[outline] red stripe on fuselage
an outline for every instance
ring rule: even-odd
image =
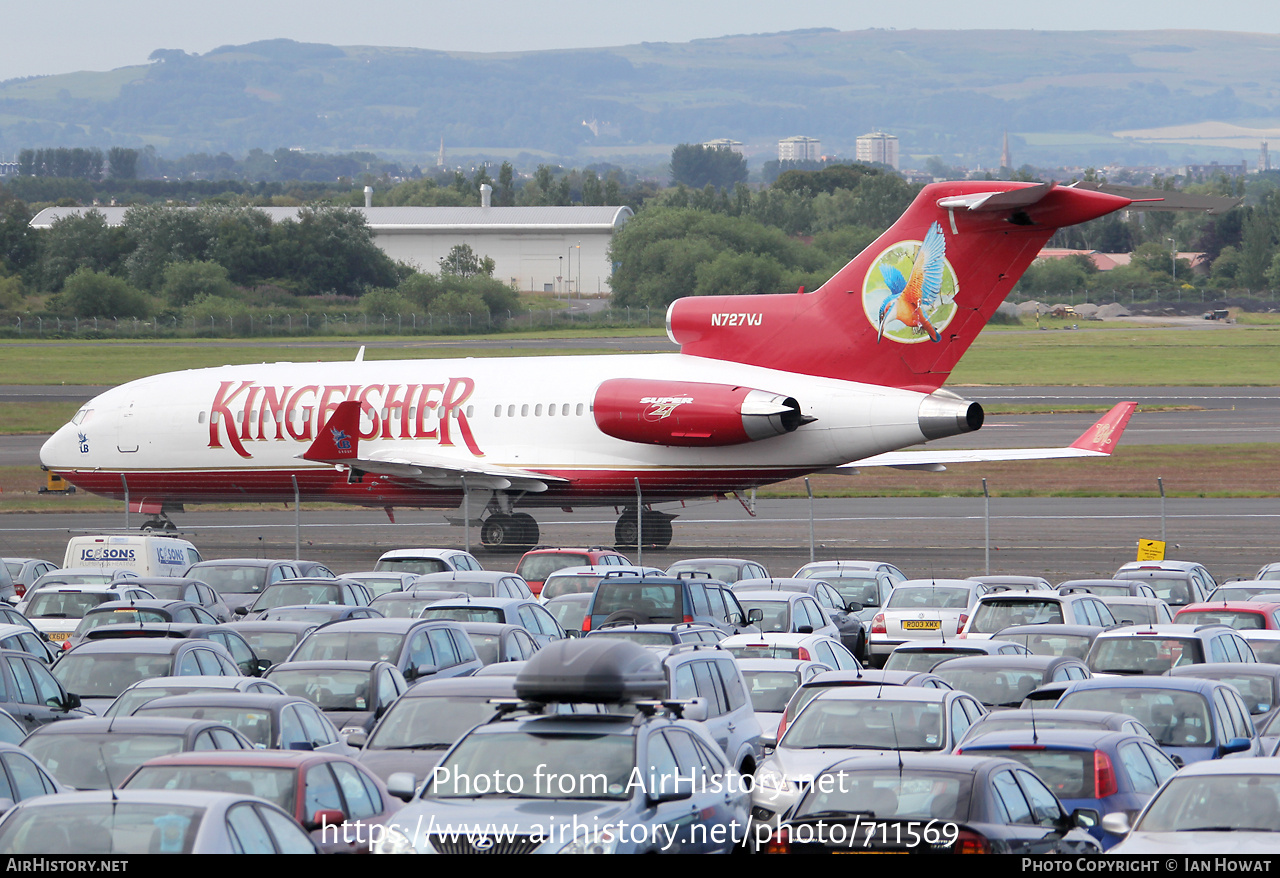
[[[428,488],[412,481],[366,473],[359,482],[348,483],[347,474],[327,467],[290,470],[256,469],[212,471],[65,471],[57,473],[80,489],[123,501],[126,480],[131,497],[145,496],[148,500],[176,503],[223,502],[281,502],[294,500],[293,477],[303,501],[378,506],[453,508],[462,504],[461,488]],[[519,504],[526,507],[605,506],[635,502],[635,481],[638,477],[646,501],[661,502],[724,494],[782,481],[812,472],[817,465],[770,469],[696,470],[648,469],[622,470],[545,470],[546,475],[568,480],[564,483],[550,483],[547,492],[525,494]]]

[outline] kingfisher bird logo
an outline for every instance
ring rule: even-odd
[[[885,338],[896,342],[910,344],[926,341],[941,341],[941,333],[958,312],[953,301],[960,290],[954,269],[945,257],[946,241],[940,224],[934,222],[922,241],[902,241],[888,248],[876,258],[864,281],[863,292],[864,310],[870,322],[878,329],[877,343]]]
[[[86,455],[89,451],[89,442],[86,434],[82,432],[77,432],[78,442],[79,452]]]
[[[350,451],[352,447],[351,440],[349,434],[345,431],[336,428],[331,430],[334,444],[336,449],[340,451]]]

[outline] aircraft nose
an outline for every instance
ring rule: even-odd
[[[40,450],[40,461],[43,467],[53,470],[71,467],[75,464],[77,456],[81,453],[79,439],[75,425],[68,422],[47,439]]]

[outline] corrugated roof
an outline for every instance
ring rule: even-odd
[[[465,207],[433,207],[401,206],[391,207],[354,208],[365,215],[370,228],[377,231],[448,229],[503,230],[607,230],[621,226],[634,214],[628,206]],[[69,216],[80,216],[95,210],[103,215],[110,227],[122,225],[127,207],[50,207],[39,212],[30,223],[31,228],[49,228],[56,220]],[[276,222],[296,218],[301,208],[293,207],[256,207]]]

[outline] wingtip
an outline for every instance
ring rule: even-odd
[[[1124,401],[1116,404],[1101,418],[1081,434],[1071,447],[1103,455],[1109,455],[1117,444],[1138,404],[1136,401]]]

